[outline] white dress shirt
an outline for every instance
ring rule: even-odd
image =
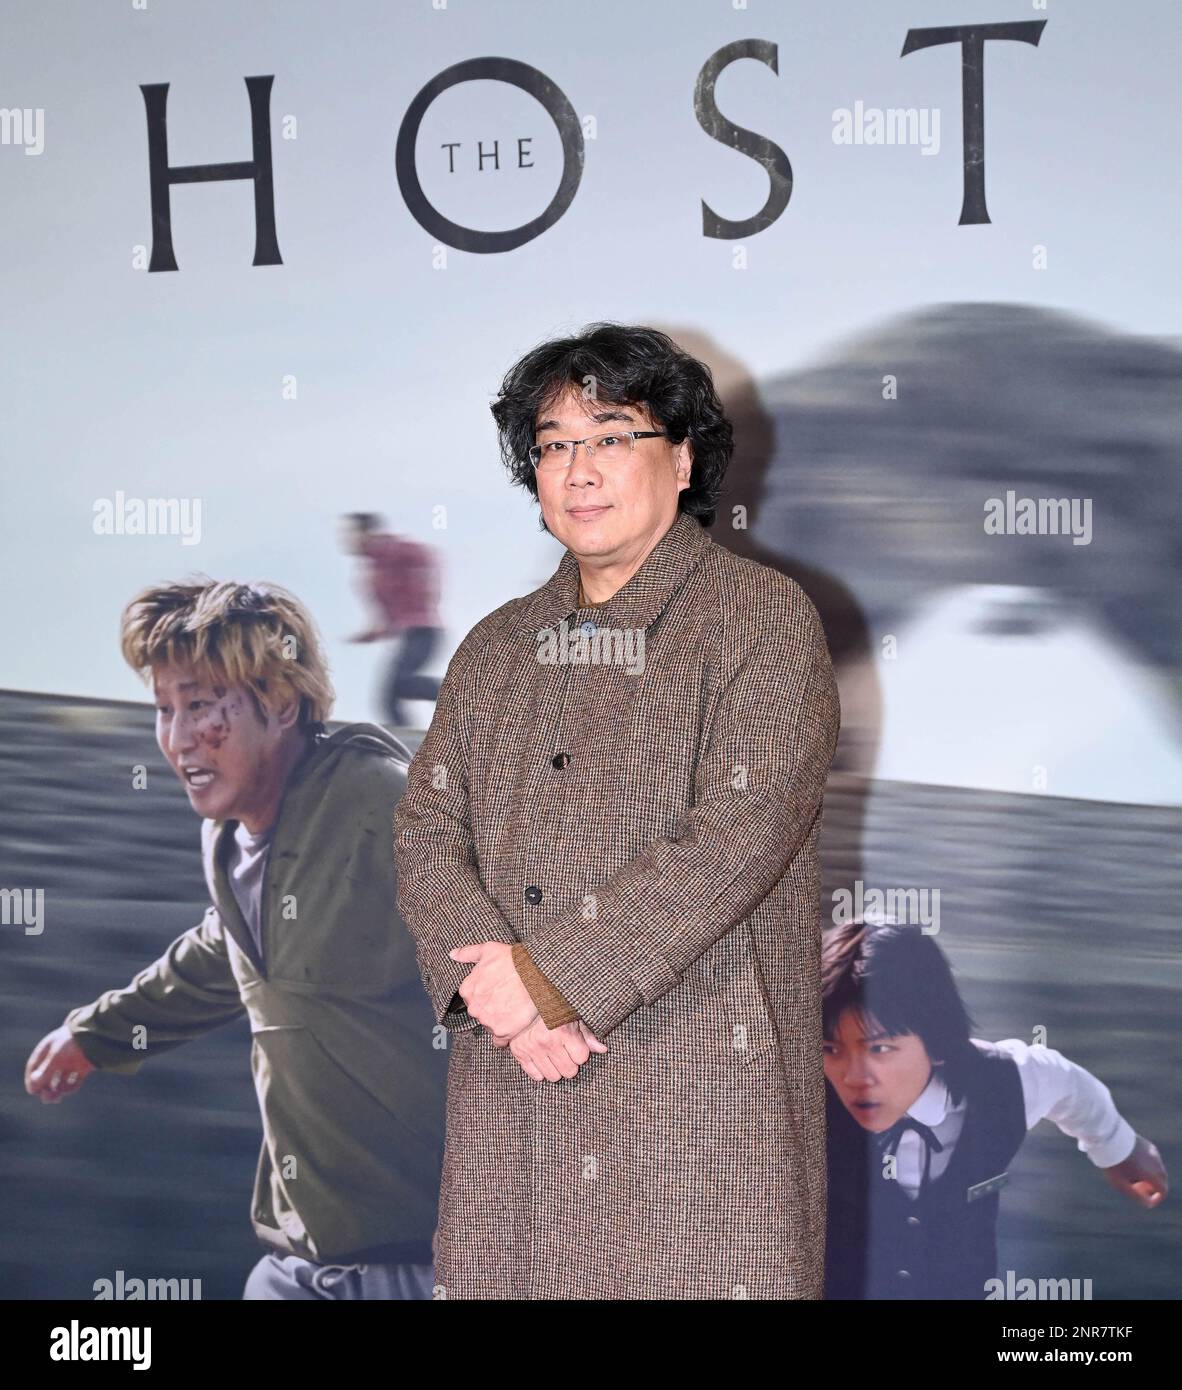
[[[1108,1167],[1127,1159],[1135,1144],[1136,1133],[1117,1111],[1108,1088],[1098,1078],[1057,1051],[1041,1045],[1029,1045],[1018,1039],[1007,1039],[994,1044],[1017,1063],[1025,1105],[1026,1126],[1028,1130],[1044,1118],[1051,1120],[1063,1133],[1077,1140],[1077,1147],[1098,1167]],[[928,1085],[906,1112],[931,1129],[943,1146],[940,1152],[931,1151],[929,1182],[939,1177],[947,1167],[964,1124],[968,1100],[954,1106],[939,1067],[935,1067]],[[908,1196],[915,1198],[919,1192],[926,1142],[918,1132],[908,1129],[901,1134],[896,1151],[896,1179]]]

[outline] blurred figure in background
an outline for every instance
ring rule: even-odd
[[[396,891],[391,829],[394,808],[405,788],[409,751],[385,729],[365,723],[324,730],[334,695],[313,620],[296,598],[281,587],[198,580],[145,589],[124,610],[122,654],[154,687],[157,743],[200,818],[203,865],[211,903],[203,918],[127,984],[74,1011],[36,1046],[25,1069],[26,1091],[51,1104],[78,1090],[95,1068],[132,1074],[147,1060],[247,1013],[252,1031],[252,1068],[265,1132],[251,1208],[255,1233],[267,1249],[246,1283],[249,1299],[432,1299],[432,1250],[442,1154],[445,1057],[433,1045],[433,1016],[420,982],[413,939],[392,909]]]
[[[421,673],[421,668],[432,658],[443,632],[438,612],[439,594],[438,564],[431,548],[403,537],[382,532],[383,519],[374,513],[353,513],[343,517],[343,542],[345,550],[366,562],[364,586],[376,613],[375,625],[349,640],[366,643],[389,637],[400,638],[383,684],[381,700],[384,720],[394,728],[408,725],[404,700],[436,701],[439,689],[439,679]]]

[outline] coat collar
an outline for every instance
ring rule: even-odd
[[[515,631],[537,634],[542,629],[553,628],[576,612],[584,612],[603,627],[645,629],[655,620],[713,542],[710,535],[696,518],[681,510],[632,578],[610,599],[592,609],[578,609],[579,567],[577,557],[567,548],[552,578],[527,599]]]

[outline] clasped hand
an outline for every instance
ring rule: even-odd
[[[483,942],[449,951],[451,959],[474,966],[458,988],[469,1014],[487,1029],[495,1046],[507,1047],[526,1073],[538,1081],[574,1077],[593,1051],[603,1053],[609,1050],[579,1020],[548,1029],[513,963],[511,945],[499,942]]]

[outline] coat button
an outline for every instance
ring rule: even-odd
[[[552,759],[552,766],[558,769],[563,769],[570,763],[570,754],[563,752],[555,755]]]
[[[531,904],[535,905],[541,902],[542,898],[542,891],[539,887],[531,885],[526,888],[524,894],[525,900]]]
[[[907,1225],[911,1227],[918,1227],[920,1224],[920,1218],[913,1215],[907,1216]]]
[[[580,626],[580,630],[584,635],[591,636],[595,634],[598,630],[596,624],[589,620],[585,620]]]

